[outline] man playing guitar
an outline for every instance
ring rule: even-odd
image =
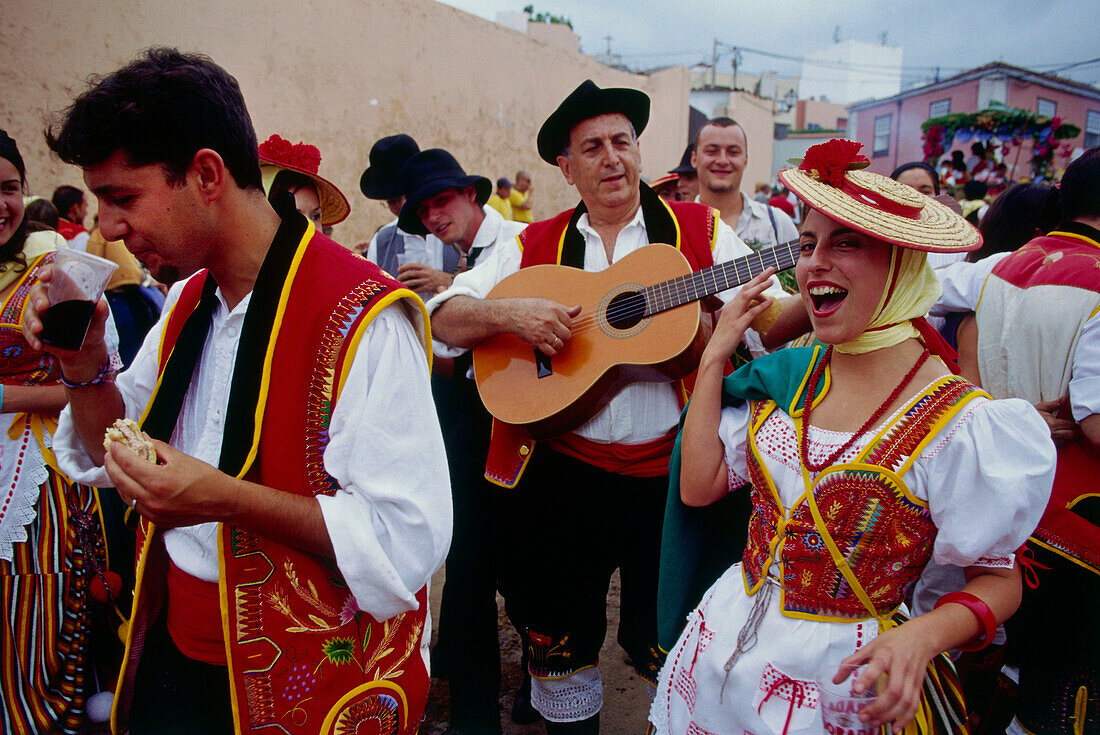
[[[546,718],[548,733],[597,733],[602,694],[597,658],[606,630],[606,596],[612,572],[622,570],[621,620],[618,639],[641,677],[652,683],[662,663],[656,636],[656,599],[659,546],[667,488],[667,464],[684,395],[678,382],[633,382],[616,394],[604,409],[574,431],[546,440],[535,455],[532,441],[501,422],[495,423],[487,477],[513,491],[501,491],[497,523],[507,549],[499,583],[513,620],[523,634],[533,678],[532,703]],[[527,266],[558,263],[597,273],[649,243],[667,243],[681,251],[694,271],[752,253],[713,209],[697,203],[664,202],[638,179],[641,165],[637,139],[649,119],[649,97],[636,89],[600,88],[588,80],[567,97],[543,125],[537,138],[540,157],[558,168],[582,198],[579,206],[532,225],[428,303],[438,355],[451,357],[500,334],[513,334],[550,359],[565,347],[577,325],[580,306],[539,298],[485,298],[499,281]],[[751,286],[762,297],[782,298],[783,292],[774,277]]]

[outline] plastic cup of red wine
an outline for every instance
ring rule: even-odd
[[[77,250],[63,248],[54,253],[53,269],[48,288],[49,307],[41,316],[42,330],[39,336],[44,343],[66,350],[78,350],[82,347],[95,307],[117,266],[112,261]]]

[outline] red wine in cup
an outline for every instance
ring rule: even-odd
[[[41,316],[42,328],[40,338],[43,342],[62,349],[78,351],[82,345],[95,309],[95,303],[87,300],[68,300],[50,306]]]

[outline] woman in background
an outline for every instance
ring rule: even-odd
[[[14,140],[0,129],[0,419],[0,552],[0,605],[4,611],[0,631],[0,733],[82,733],[86,699],[94,679],[89,662],[93,600],[104,603],[121,593],[119,576],[106,571],[101,513],[95,489],[71,483],[58,469],[50,445],[58,414],[67,401],[59,366],[53,356],[32,350],[23,337],[20,325],[24,301],[44,268],[50,267],[55,249],[66,245],[55,231],[29,233],[22,200],[26,182],[24,163]],[[104,374],[120,368],[117,354],[112,353]],[[100,312],[91,329],[103,329],[110,320]]]

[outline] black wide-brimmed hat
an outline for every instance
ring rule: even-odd
[[[399,215],[398,224],[401,229],[411,234],[427,235],[428,231],[415,211],[423,201],[448,188],[463,189],[471,185],[475,187],[477,204],[484,205],[492,192],[492,183],[487,177],[473,175],[467,175],[452,154],[442,149],[430,149],[419,152],[408,159],[401,171],[401,176],[406,200]]]
[[[400,172],[405,163],[420,150],[416,141],[404,133],[379,139],[372,147],[369,156],[369,167],[363,172],[359,183],[361,191],[367,198],[379,200],[395,199],[405,193]]]
[[[678,166],[667,173],[673,174],[693,174],[697,173],[696,168],[692,165],[691,161],[694,150],[694,143],[689,143],[685,149],[684,153]]]
[[[557,165],[557,158],[569,141],[571,130],[582,121],[601,115],[616,113],[623,114],[632,124],[636,134],[640,135],[648,122],[650,111],[650,99],[643,91],[627,88],[600,88],[591,80],[584,80],[558,107],[544,122],[537,136],[537,146],[540,157],[552,165]]]

